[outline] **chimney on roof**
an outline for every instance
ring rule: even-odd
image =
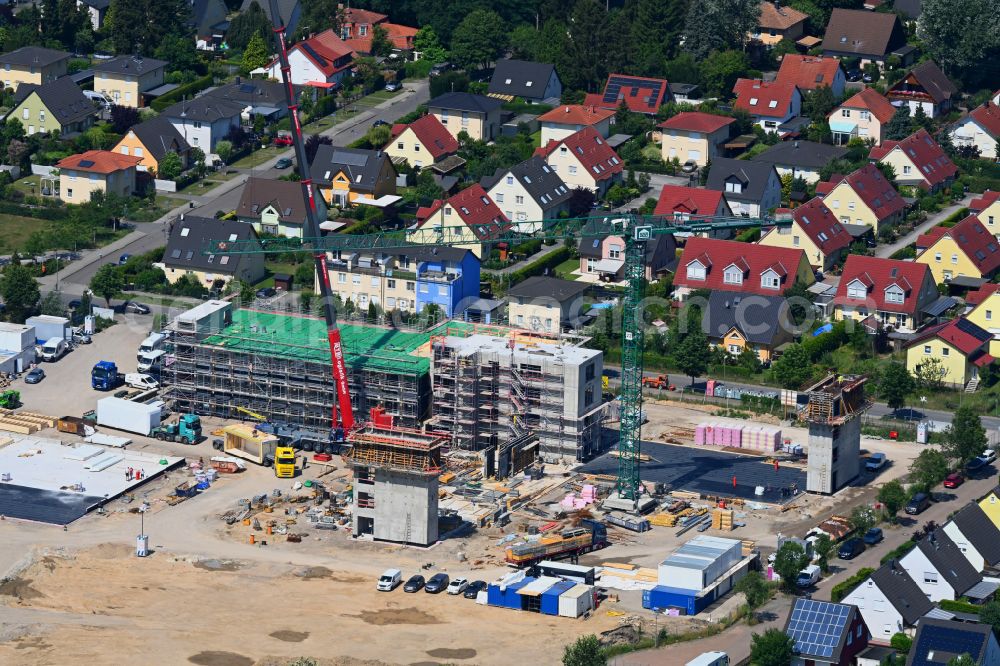
[[[564,112],[567,114],[571,113],[570,112],[570,109],[568,105],[564,108]]]

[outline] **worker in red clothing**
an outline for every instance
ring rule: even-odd
[[[737,477],[734,475],[732,478],[732,483],[734,490],[737,486]]]
[[[773,463],[775,472],[778,472],[779,470],[779,462],[776,458]]]

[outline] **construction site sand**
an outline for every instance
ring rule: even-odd
[[[249,666],[284,663],[300,656],[325,657],[318,664],[351,666],[432,663],[508,664],[512,662],[539,664],[558,663],[564,645],[587,633],[598,633],[614,626],[617,620],[599,612],[586,622],[486,607],[457,596],[375,592],[373,580],[323,567],[300,568],[263,562],[249,562],[233,571],[162,553],[142,560],[121,546],[104,545],[60,557],[41,557],[0,588],[0,617],[17,620],[19,611],[35,620],[12,636],[0,636],[0,662],[28,666],[114,663],[146,654],[148,663],[211,666]]]

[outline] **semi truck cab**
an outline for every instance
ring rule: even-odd
[[[294,448],[288,447],[278,447],[275,449],[274,468],[275,476],[279,478],[293,478],[296,473],[296,458]]]

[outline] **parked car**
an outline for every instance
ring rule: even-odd
[[[862,539],[855,537],[844,542],[838,550],[838,558],[845,560],[850,560],[862,553],[865,549],[865,544]]]
[[[402,581],[402,572],[398,569],[389,569],[384,572],[379,579],[377,586],[377,591],[393,591]]]
[[[925,510],[930,507],[930,497],[925,493],[920,492],[914,495],[904,509],[905,513],[909,515],[916,515],[923,512]]]
[[[42,381],[46,376],[44,371],[41,367],[37,367],[30,370],[25,376],[24,380],[26,384],[36,384]]]
[[[463,593],[464,598],[471,599],[476,599],[479,592],[487,589],[487,583],[481,580],[477,580],[470,583]]]
[[[818,565],[810,564],[801,571],[799,573],[796,580],[796,585],[801,588],[807,588],[813,585],[819,581],[821,576],[821,569]]]
[[[944,479],[943,485],[945,488],[954,489],[959,487],[964,482],[964,478],[961,474],[957,473],[951,473]]]
[[[126,312],[140,314],[150,314],[151,310],[148,306],[140,303],[130,301],[125,303],[124,310]]]
[[[980,457],[976,457],[971,460],[966,466],[966,471],[971,474],[976,472],[985,467],[989,464],[984,458]]]
[[[403,588],[404,592],[409,593],[415,593],[425,586],[425,578],[421,575],[413,575],[408,579]]]
[[[447,587],[447,593],[450,595],[458,595],[464,592],[469,587],[469,581],[464,578],[458,578],[451,581]]]
[[[687,160],[682,166],[682,171],[685,173],[691,173],[695,172],[698,168],[697,163],[693,160]]]
[[[877,527],[872,527],[863,535],[863,542],[867,545],[874,545],[882,541],[884,537],[882,529]]]
[[[434,65],[429,72],[429,76],[437,76],[447,71],[452,67],[450,63],[446,62],[442,62]]]
[[[445,590],[448,586],[450,581],[448,575],[444,573],[436,573],[427,582],[424,589],[426,593],[436,594]]]
[[[849,70],[845,73],[847,81],[852,82],[856,82],[861,80],[863,75],[860,69],[855,68]]]
[[[377,119],[377,120],[373,122],[372,127],[376,127],[389,124],[388,122],[382,119]]]
[[[292,160],[289,158],[279,158],[276,162],[274,166],[275,169],[284,169],[288,168],[292,166]]]
[[[91,344],[92,340],[91,336],[85,333],[77,331],[73,331],[72,340],[76,344]]]
[[[883,467],[887,461],[887,456],[883,453],[874,453],[870,455],[865,464],[865,469],[868,471],[877,471]]]
[[[259,289],[256,293],[256,298],[270,298],[275,296],[277,292],[273,287],[267,287]]]
[[[82,305],[82,301],[78,299],[74,299],[68,302],[68,308],[72,310],[78,310]]]
[[[997,452],[993,449],[987,449],[978,457],[982,459],[987,463],[993,463],[997,458]]]
[[[390,92],[395,92],[401,89],[402,85],[396,82],[391,82],[385,85],[385,91]]]

